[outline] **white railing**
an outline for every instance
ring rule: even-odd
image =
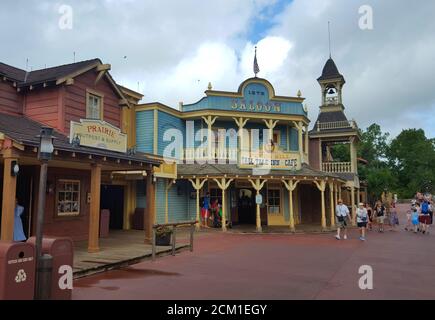
[[[323,163],[322,164],[322,171],[330,173],[352,173],[352,166],[351,162],[325,162]]]
[[[336,129],[349,128],[356,129],[357,127],[356,122],[353,120],[349,120],[351,121],[346,121],[326,122],[317,122],[317,131],[326,130],[332,130]]]

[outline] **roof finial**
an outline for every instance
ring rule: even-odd
[[[330,21],[328,21],[328,27],[329,43],[329,55],[330,59],[332,59],[331,46],[331,36],[330,25]]]
[[[212,85],[210,81],[208,85],[208,90],[212,90]]]
[[[257,46],[255,46],[255,51],[254,62],[253,69],[255,76],[256,78],[257,76],[257,75],[260,71],[257,59]]]

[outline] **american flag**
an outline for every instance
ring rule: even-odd
[[[260,71],[257,59],[257,47],[255,47],[255,55],[254,59],[253,70],[256,78],[257,75]]]

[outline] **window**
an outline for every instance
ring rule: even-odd
[[[80,213],[80,181],[72,180],[58,180],[57,195],[57,205],[58,211],[57,216],[78,216]]]
[[[87,96],[87,118],[90,119],[95,119],[99,120],[102,119],[102,97],[94,94],[88,93]]]
[[[271,214],[280,214],[280,190],[270,189],[268,191],[268,213]]]

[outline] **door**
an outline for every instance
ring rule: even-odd
[[[108,185],[102,185],[101,190],[101,200],[100,205],[101,209],[106,209],[110,211],[110,230],[122,230],[124,223],[124,186]]]

